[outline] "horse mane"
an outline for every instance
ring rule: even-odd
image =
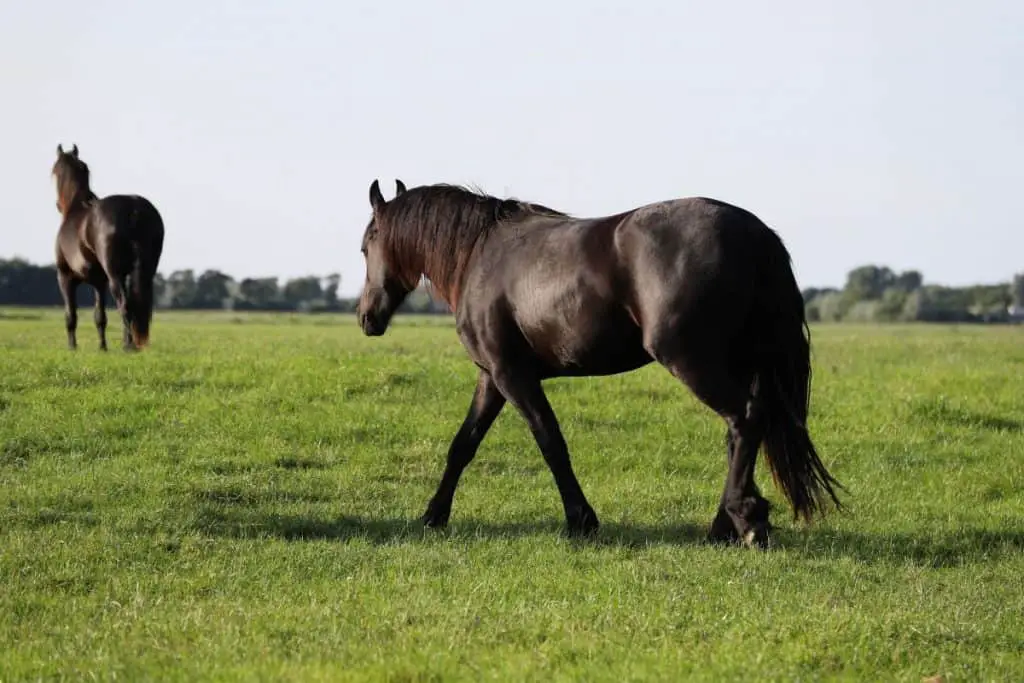
[[[73,154],[61,152],[54,164],[51,173],[56,179],[58,199],[57,203],[59,212],[65,216],[76,206],[96,198],[90,187],[90,172],[86,163]]]
[[[533,215],[568,217],[567,214],[539,204],[495,197],[476,189],[450,184],[436,184],[411,188],[387,203],[375,218],[378,235],[385,247],[388,264],[394,275],[409,289],[413,289],[424,275],[429,279],[429,285],[453,310],[456,306],[464,273],[474,247],[480,238],[505,224]]]

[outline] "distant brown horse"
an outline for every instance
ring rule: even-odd
[[[724,419],[727,426],[728,475],[709,535],[713,540],[765,546],[769,536],[769,505],[756,486],[753,468],[762,445],[773,476],[796,514],[809,518],[837,501],[835,481],[820,460],[807,429],[811,369],[809,340],[802,296],[790,265],[790,256],[777,234],[749,211],[708,197],[675,199],[633,208],[613,216],[578,218],[535,204],[499,198],[447,185],[407,188],[399,181],[397,197],[386,202],[375,180],[369,189],[373,214],[362,239],[367,277],[356,314],[366,335],[383,335],[394,312],[425,275],[454,310],[458,336],[480,373],[465,420],[452,441],[442,479],[422,519],[427,526],[444,526],[448,521],[458,480],[507,401],[525,418],[559,489],[570,533],[586,534],[598,529],[598,519],[573,472],[566,443],[541,383],[552,377],[617,374],[657,361]]]
[[[79,157],[77,144],[68,153],[58,144],[58,157],[51,170],[57,186],[57,208],[63,218],[56,241],[56,261],[59,285],[64,302],[68,347],[73,350],[77,347],[76,333],[77,315],[76,290],[84,282],[95,289],[94,319],[99,337],[100,350],[107,350],[104,290],[108,288],[123,322],[123,349],[128,350],[140,348],[148,343],[153,303],[153,281],[162,251],[164,236],[163,221],[157,209],[145,198],[135,195],[114,195],[98,198],[89,187],[89,167]]]

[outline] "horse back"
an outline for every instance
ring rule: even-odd
[[[149,242],[157,238],[162,239],[164,230],[162,218],[153,204],[147,198],[137,195],[110,195],[95,202],[92,208],[92,223],[98,232],[107,232],[121,239]]]
[[[481,246],[468,275],[467,285],[456,314],[463,341],[478,364],[491,354],[485,349],[477,349],[475,339],[504,340],[501,345],[537,359],[540,376],[583,374],[613,374],[640,367],[651,360],[640,344],[641,333],[625,305],[625,281],[615,250],[615,235],[629,212],[608,217],[579,219],[566,217],[532,216],[503,225]]]
[[[126,272],[137,258],[143,258],[149,266],[147,270],[155,270],[162,252],[164,233],[162,217],[150,201],[138,195],[112,195],[94,199],[79,209],[68,214],[59,229],[56,246],[58,267],[73,273],[83,280],[91,281],[97,278],[100,271],[120,273]]]
[[[522,336],[530,353],[540,358],[553,374],[622,372],[651,360],[645,349],[662,328],[700,327],[703,322],[725,322],[718,327],[726,338],[738,327],[751,303],[759,260],[758,253],[771,231],[753,215],[737,207],[706,198],[685,198],[646,205],[617,215],[597,218],[531,217],[501,227],[480,249],[464,294],[465,312],[457,312],[471,328],[500,310],[511,335]]]

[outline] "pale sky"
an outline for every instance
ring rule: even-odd
[[[51,263],[58,220],[50,171],[57,144],[78,144],[98,194],[139,193],[151,198],[165,218],[167,234],[161,270],[218,268],[236,277],[341,273],[343,294],[357,293],[365,273],[358,245],[369,214],[368,186],[377,177],[390,198],[396,176],[410,186],[438,182],[473,183],[492,193],[532,200],[582,216],[601,215],[672,197],[705,195],[742,205],[776,228],[791,249],[800,286],[842,285],[847,270],[867,262],[923,271],[926,281],[957,284],[1006,280],[1024,269],[1024,223],[1019,202],[1024,176],[1024,2],[858,0],[854,2],[604,2],[593,0],[302,2],[187,0],[145,2],[4,0],[0,13],[0,255]]]

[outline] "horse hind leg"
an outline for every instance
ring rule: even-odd
[[[127,296],[127,283],[111,276],[109,286],[112,297],[120,315],[122,322],[122,346],[125,351],[131,351],[136,349],[131,333],[131,319]]]
[[[739,539],[746,546],[768,547],[771,528],[769,520],[770,504],[761,494],[755,481],[754,472],[757,457],[765,431],[763,408],[758,389],[758,381],[754,379],[743,415],[726,417],[727,426],[728,472],[718,512],[709,532],[709,540],[716,542],[734,542]]]
[[[715,344],[687,345],[674,340],[685,339],[686,335],[675,334],[661,338],[667,341],[647,345],[649,352],[678,379],[688,386],[699,399],[723,418],[727,426],[726,442],[728,471],[717,514],[709,529],[709,541],[732,543],[739,541],[748,546],[767,547],[771,528],[769,521],[770,505],[760,494],[754,476],[757,454],[764,435],[764,419],[757,387],[750,365],[715,348]]]
[[[94,319],[99,341],[99,347],[101,351],[107,351],[106,329],[108,322],[104,297],[104,291],[102,286],[96,286],[95,291]]]

